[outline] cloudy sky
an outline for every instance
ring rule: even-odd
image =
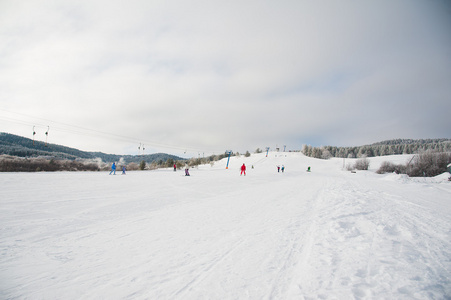
[[[106,0],[30,1],[0,0],[0,131],[31,137],[35,125],[35,139],[43,141],[49,125],[48,141],[85,150],[122,154],[138,154],[140,142],[145,145],[145,153],[162,152],[192,155],[220,153],[228,149],[241,152],[286,145],[287,149],[301,149],[302,145],[358,146],[395,138],[451,138],[451,0],[301,1],[132,0],[124,1]]]

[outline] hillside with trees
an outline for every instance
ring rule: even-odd
[[[49,144],[39,141],[34,141],[28,138],[6,133],[0,133],[0,155],[6,155],[22,157],[37,157],[39,156],[52,157],[56,159],[66,159],[70,160],[83,159],[93,159],[100,158],[103,162],[110,163],[119,161],[122,158],[125,163],[129,163],[133,162],[138,163],[144,161],[149,164],[155,161],[167,161],[168,159],[181,160],[185,159],[176,156],[162,153],[143,155],[127,155],[107,154],[100,152],[87,152],[72,148],[54,144]]]
[[[395,139],[358,147],[335,147],[331,146],[319,147],[304,146],[302,152],[307,156],[322,159],[328,159],[333,157],[344,158],[359,158],[353,166],[348,166],[349,169],[367,170],[369,165],[367,157],[408,154],[415,154],[411,161],[404,165],[397,165],[387,162],[383,163],[377,173],[390,173],[392,172],[406,174],[412,177],[418,177],[420,176],[431,177],[439,175],[448,170],[448,166],[451,162],[451,139],[422,139],[418,140],[406,139]]]
[[[451,152],[451,139],[421,139],[417,140],[407,139],[395,139],[362,146],[352,147],[341,147],[331,146],[313,147],[305,144],[302,151],[305,156],[317,158],[326,159],[333,157],[344,158],[351,158],[370,157],[391,155],[404,154],[415,154],[429,150],[440,152]]]
[[[72,148],[54,144],[50,144],[11,134],[5,133],[0,133],[0,171],[47,171],[66,170],[71,171],[86,170],[93,171],[107,169],[112,162],[119,162],[133,170],[140,164],[154,168],[171,166],[177,161],[186,161],[183,158],[169,154],[161,153],[142,155],[127,155],[107,154],[100,152],[87,152]]]

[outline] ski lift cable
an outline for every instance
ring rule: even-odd
[[[37,117],[31,116],[26,114],[13,112],[7,110],[1,109],[0,110],[7,112],[12,113],[23,116],[49,122],[56,124],[59,126],[54,128],[58,128],[62,131],[63,130],[74,132],[74,128],[78,130],[80,130],[88,132],[94,132],[98,134],[109,136],[120,137],[121,139],[125,139],[128,141],[136,141],[137,139],[122,136],[106,132],[104,132],[97,130],[83,127],[66,123],[54,121],[53,120]],[[46,127],[49,125],[43,125],[41,124],[42,127]],[[69,128],[64,128],[64,127],[68,127]],[[80,131],[77,132],[81,133]]]
[[[58,122],[47,119],[37,117],[33,117],[28,115],[19,113],[11,112],[16,114],[24,116],[38,119],[47,121],[56,124],[63,125],[61,126],[52,125],[52,129],[56,131],[63,132],[73,133],[81,135],[96,137],[101,136],[129,142],[135,143],[140,140],[145,142],[153,146],[158,147],[183,151],[186,153],[188,149],[195,152],[200,150],[196,147],[183,147],[172,145],[162,143],[153,141],[127,137],[115,134],[104,132],[75,125],[71,125],[66,123]],[[16,123],[28,125],[37,124],[36,126],[49,129],[49,125],[38,124],[34,121],[33,123],[21,120],[9,118],[1,117],[0,118]],[[221,151],[209,149],[209,152],[221,152]],[[10,112],[6,110],[0,108],[0,110]]]
[[[188,149],[195,152],[200,151],[198,147],[183,147],[161,143],[159,142],[142,139],[139,139],[101,131],[87,128],[76,125],[69,124],[55,121],[43,118],[31,116],[26,114],[13,112],[0,108],[0,111],[11,113],[30,118],[51,122],[52,126],[52,130],[61,132],[72,133],[87,136],[96,137],[100,136],[128,142],[136,143],[141,140],[147,144],[152,146],[161,148],[178,150],[186,152]],[[32,125],[41,128],[47,128],[47,133],[48,135],[49,125],[45,125],[13,118],[0,116],[0,119],[6,120],[10,122],[27,125]],[[217,150],[212,152],[222,152]]]
[[[68,123],[57,122],[52,120],[41,118],[19,113],[12,112],[0,108],[0,110],[20,115],[28,117],[47,121],[59,125],[57,126],[52,126],[52,128],[58,130],[56,131],[74,133],[82,135],[97,136],[105,136],[110,138],[113,137],[124,141],[131,142],[135,142],[139,140],[139,139],[127,137],[119,135],[87,128],[75,125],[67,124]],[[14,119],[6,117],[0,117],[5,120],[27,125],[33,125],[37,122],[29,122],[17,119]],[[149,142],[153,144],[160,146],[169,146],[162,144],[156,142]],[[48,127],[48,125],[39,124],[40,127]],[[183,149],[183,147],[178,147],[179,149]]]
[[[0,120],[3,120],[12,123],[20,124],[23,125],[33,127],[33,136],[38,134],[40,130],[44,130],[45,127],[46,129],[45,133],[47,137],[49,133],[49,125],[45,125],[37,123],[24,121],[22,120],[9,118],[0,116]],[[52,130],[55,131],[65,133],[70,133],[79,135],[95,137],[99,137],[99,135],[88,132],[81,131],[68,128],[64,128],[57,126],[52,126]],[[131,140],[127,140],[128,143]]]
[[[54,125],[53,127],[52,125],[52,130],[57,132],[77,134],[78,135],[94,137],[100,137],[98,136],[107,137],[104,135],[102,135],[97,132],[97,133],[70,128],[66,127],[62,127]],[[10,122],[28,126],[32,126],[37,128],[33,130],[34,134],[37,134],[37,129],[40,128],[42,129],[46,127],[47,128],[46,135],[47,136],[48,136],[49,128],[48,124],[47,126],[40,124],[25,121],[16,119],[1,117],[0,118],[1,119]],[[122,137],[120,138],[116,136],[117,137],[113,137],[117,140],[120,140],[128,142],[135,142],[135,140],[128,138]],[[108,133],[108,138],[112,138],[111,137]]]
[[[3,120],[9,122],[25,125],[30,126],[34,126],[38,128],[43,128],[47,126],[34,122],[29,122],[22,120],[14,119],[6,117],[0,116],[0,120]]]

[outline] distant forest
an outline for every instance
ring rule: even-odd
[[[302,151],[304,155],[315,158],[328,159],[332,157],[345,158],[355,158],[381,156],[401,154],[415,154],[426,151],[447,152],[451,152],[451,139],[421,139],[417,140],[407,139],[395,139],[357,147],[340,147],[330,146],[314,147],[307,145],[303,147]]]
[[[175,161],[184,159],[180,157],[172,155],[161,153],[145,155],[125,155],[107,154],[100,152],[87,152],[72,148],[54,144],[49,144],[39,141],[34,141],[31,139],[7,133],[0,133],[0,155],[7,155],[26,158],[37,157],[47,157],[59,160],[69,160],[92,159],[100,158],[103,162],[108,163],[117,162],[120,160],[126,164],[133,163],[140,163],[143,161],[149,164],[156,162],[165,162],[171,159]]]

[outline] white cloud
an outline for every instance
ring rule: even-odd
[[[156,144],[219,150],[232,147],[239,151],[285,143],[299,149],[303,143],[348,145],[375,142],[390,138],[449,137],[449,119],[442,112],[451,111],[450,101],[451,61],[450,7],[446,2],[398,1],[359,2],[347,1],[334,2],[284,1],[278,3],[257,1],[73,1],[49,1],[45,3],[4,1],[0,5],[0,39],[4,41],[0,51],[0,108],[61,123],[65,123],[152,142],[155,150],[165,151]],[[85,149],[120,153],[130,148],[130,141],[111,141],[102,137],[93,142],[83,135],[55,134],[58,143]],[[21,135],[34,120],[27,120],[27,126],[0,120],[3,129]]]

